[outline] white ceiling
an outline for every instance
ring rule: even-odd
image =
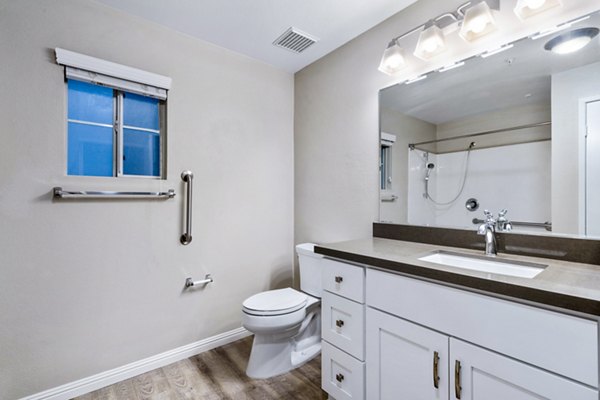
[[[289,72],[296,72],[408,6],[417,0],[216,0],[95,0],[106,5],[155,22],[181,32],[262,61]],[[292,26],[321,40],[300,54],[276,47],[271,43]]]

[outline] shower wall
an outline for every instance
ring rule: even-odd
[[[508,209],[508,220],[532,222],[545,222],[551,220],[550,187],[551,141],[544,141],[524,144],[511,145],[470,151],[468,167],[464,189],[457,200],[448,205],[438,205],[424,198],[426,162],[434,163],[435,167],[430,173],[429,190],[430,196],[439,203],[449,202],[459,193],[464,175],[467,158],[467,151],[435,155],[418,150],[409,151],[408,224],[429,225],[473,229],[476,225],[472,223],[472,218],[483,218],[483,209],[488,209],[495,214],[503,208]],[[465,204],[468,198],[476,198],[481,205],[476,212],[467,211]],[[534,231],[539,228],[514,227],[516,231]]]

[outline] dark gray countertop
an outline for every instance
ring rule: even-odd
[[[499,254],[495,259],[537,263],[547,265],[543,272],[532,278],[523,278],[482,272],[447,266],[418,260],[423,256],[437,250],[442,250],[471,255],[483,255],[482,251],[381,238],[369,238],[315,246],[315,252],[326,256],[363,264],[387,271],[411,275],[498,295],[511,297],[517,299],[595,316],[600,316],[600,266],[542,258],[514,255]]]

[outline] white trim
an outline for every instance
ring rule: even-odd
[[[26,397],[20,400],[67,400],[124,380],[198,354],[230,343],[251,335],[245,328],[241,327],[236,329],[195,342],[163,353],[110,370]]]
[[[124,79],[129,81],[141,83],[168,90],[171,88],[172,79],[169,77],[149,72],[139,69],[119,64],[82,54],[59,48],[55,48],[56,58],[56,62],[61,65],[72,67],[117,78]]]
[[[587,134],[587,104],[596,101],[600,101],[600,96],[591,96],[579,99],[578,134],[578,155],[578,194],[578,230],[580,235],[586,235],[587,207],[587,184],[586,180],[587,168],[586,164],[587,150],[587,142],[586,138]]]

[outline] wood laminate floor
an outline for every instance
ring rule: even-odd
[[[245,371],[252,343],[252,336],[169,365],[101,389],[76,398],[78,400],[151,400],[200,399],[219,400],[223,399],[242,400],[292,399],[305,400],[319,400],[328,398],[321,390],[321,379],[320,356],[299,368],[280,376],[263,380],[254,380],[247,377]]]

